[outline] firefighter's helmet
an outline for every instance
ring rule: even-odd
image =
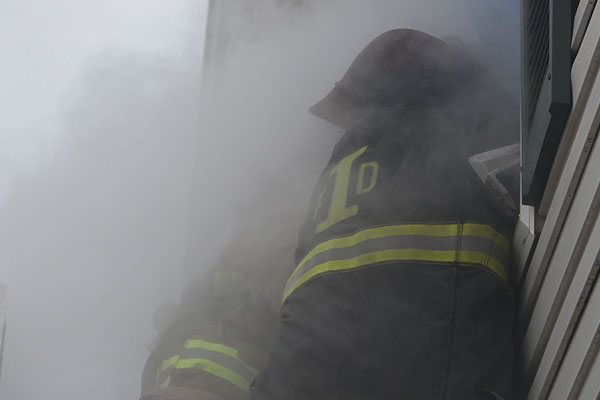
[[[344,128],[351,126],[353,122],[377,108],[391,106],[418,107],[425,105],[442,104],[461,87],[477,78],[483,71],[479,65],[471,59],[461,46],[453,45],[451,40],[445,41],[422,32],[408,29],[395,29],[383,33],[368,44],[358,55],[342,78],[324,98],[309,109],[312,114]]]

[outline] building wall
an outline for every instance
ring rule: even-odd
[[[571,76],[572,83],[573,105],[551,173],[550,180],[539,209],[522,208],[521,223],[516,233],[514,245],[521,286],[518,337],[521,351],[520,398],[535,399],[596,399],[600,393],[600,358],[598,352],[600,333],[600,287],[596,283],[600,261],[600,224],[598,220],[600,201],[600,146],[595,138],[600,124],[600,79],[598,75],[600,56],[600,7],[596,7],[596,1],[580,0],[575,20],[572,45],[573,60]]]

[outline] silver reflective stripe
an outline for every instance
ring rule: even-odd
[[[507,239],[489,225],[470,223],[461,224],[448,223],[444,224],[409,224],[393,225],[366,229],[349,236],[330,239],[315,246],[298,265],[285,285],[283,301],[298,287],[316,276],[329,272],[349,270],[385,262],[421,262],[449,264],[458,264],[470,266],[483,266],[489,268],[506,284],[508,279],[509,247]]]

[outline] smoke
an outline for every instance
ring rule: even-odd
[[[307,114],[306,109],[330,90],[359,51],[374,37],[389,29],[401,27],[419,29],[438,36],[458,34],[485,65],[489,65],[480,34],[463,2],[371,0],[302,1],[282,8],[273,2],[249,2],[236,18],[254,26],[236,24],[240,31],[230,30],[227,49],[206,82],[201,82],[202,61],[199,55],[204,23],[198,22],[190,33],[189,51],[180,58],[149,58],[133,54],[104,53],[91,63],[84,80],[71,92],[54,161],[35,173],[19,177],[0,213],[0,263],[11,271],[1,279],[10,289],[7,341],[0,397],[13,400],[50,398],[129,399],[138,397],[139,379],[147,352],[144,346],[153,339],[152,312],[162,301],[177,301],[186,284],[225,256],[233,263],[262,264],[267,296],[274,305],[293,260],[293,246],[312,188],[342,130]],[[517,79],[509,74],[498,79]]]
[[[186,274],[193,277],[199,269],[199,264],[210,266],[217,263],[218,252],[206,252],[205,248],[214,248],[228,237],[230,228],[236,224],[244,224],[244,216],[221,211],[246,203],[254,204],[267,211],[265,215],[253,213],[253,228],[253,241],[277,248],[266,233],[277,228],[276,214],[294,216],[293,220],[300,221],[306,209],[312,188],[342,130],[308,114],[306,110],[330,90],[341,77],[359,51],[371,40],[386,30],[400,27],[418,29],[437,36],[456,35],[462,38],[471,54],[487,68],[498,61],[488,55],[499,53],[488,49],[487,40],[492,37],[506,48],[505,54],[515,54],[519,43],[509,41],[515,33],[506,31],[501,22],[514,21],[516,1],[474,7],[466,1],[447,2],[405,0],[400,2],[391,0],[345,0],[281,2],[265,0],[252,2],[221,2],[220,16],[221,30],[217,30],[212,40],[220,46],[207,53],[212,57],[206,66],[204,87],[205,99],[196,181],[193,199],[190,242]],[[497,80],[518,87],[518,71],[509,69],[519,61],[506,56],[502,73],[491,72]],[[257,183],[265,174],[280,182],[275,191],[257,187]],[[480,20],[492,21],[502,8],[514,17],[485,25],[486,31],[481,33]],[[288,229],[288,237],[294,237],[299,222]],[[290,244],[280,236],[279,245],[283,247]],[[285,264],[293,263],[291,255]]]
[[[1,280],[9,286],[7,343],[0,394],[2,399],[138,398],[141,371],[147,352],[144,346],[153,339],[152,312],[161,301],[178,298],[182,285],[182,267],[185,242],[186,222],[197,122],[200,62],[193,54],[184,59],[156,58],[111,52],[97,56],[83,79],[70,95],[70,105],[63,116],[63,133],[53,161],[35,174],[21,176],[1,210],[0,245],[0,265],[4,266]]]

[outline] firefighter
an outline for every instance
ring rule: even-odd
[[[185,291],[173,322],[160,336],[146,363],[142,377],[142,400],[237,400],[246,399],[250,384],[257,370],[265,360],[267,346],[277,316],[250,284],[251,280],[240,270],[220,265]]]
[[[247,399],[247,391],[256,370],[262,367],[267,357],[267,348],[276,330],[278,319],[277,310],[280,304],[280,293],[287,277],[285,266],[293,264],[292,255],[296,238],[295,226],[304,218],[296,205],[298,196],[298,179],[293,184],[269,175],[262,175],[256,185],[256,192],[235,207],[236,219],[233,236],[223,249],[218,266],[187,287],[178,306],[166,304],[157,308],[153,321],[160,334],[151,347],[152,351],[143,372],[143,400],[232,399]],[[269,193],[273,197],[265,198],[264,193]]]
[[[462,49],[422,32],[400,28],[380,35],[363,49],[331,92],[309,110],[315,115],[345,129],[312,195],[309,211],[300,231],[295,265],[284,288],[278,332],[265,368],[257,375],[250,389],[250,400],[323,399],[409,399],[414,400],[511,398],[514,298],[510,280],[509,240],[517,215],[501,213],[498,201],[469,166],[470,156],[518,141],[518,110],[480,66]]]

